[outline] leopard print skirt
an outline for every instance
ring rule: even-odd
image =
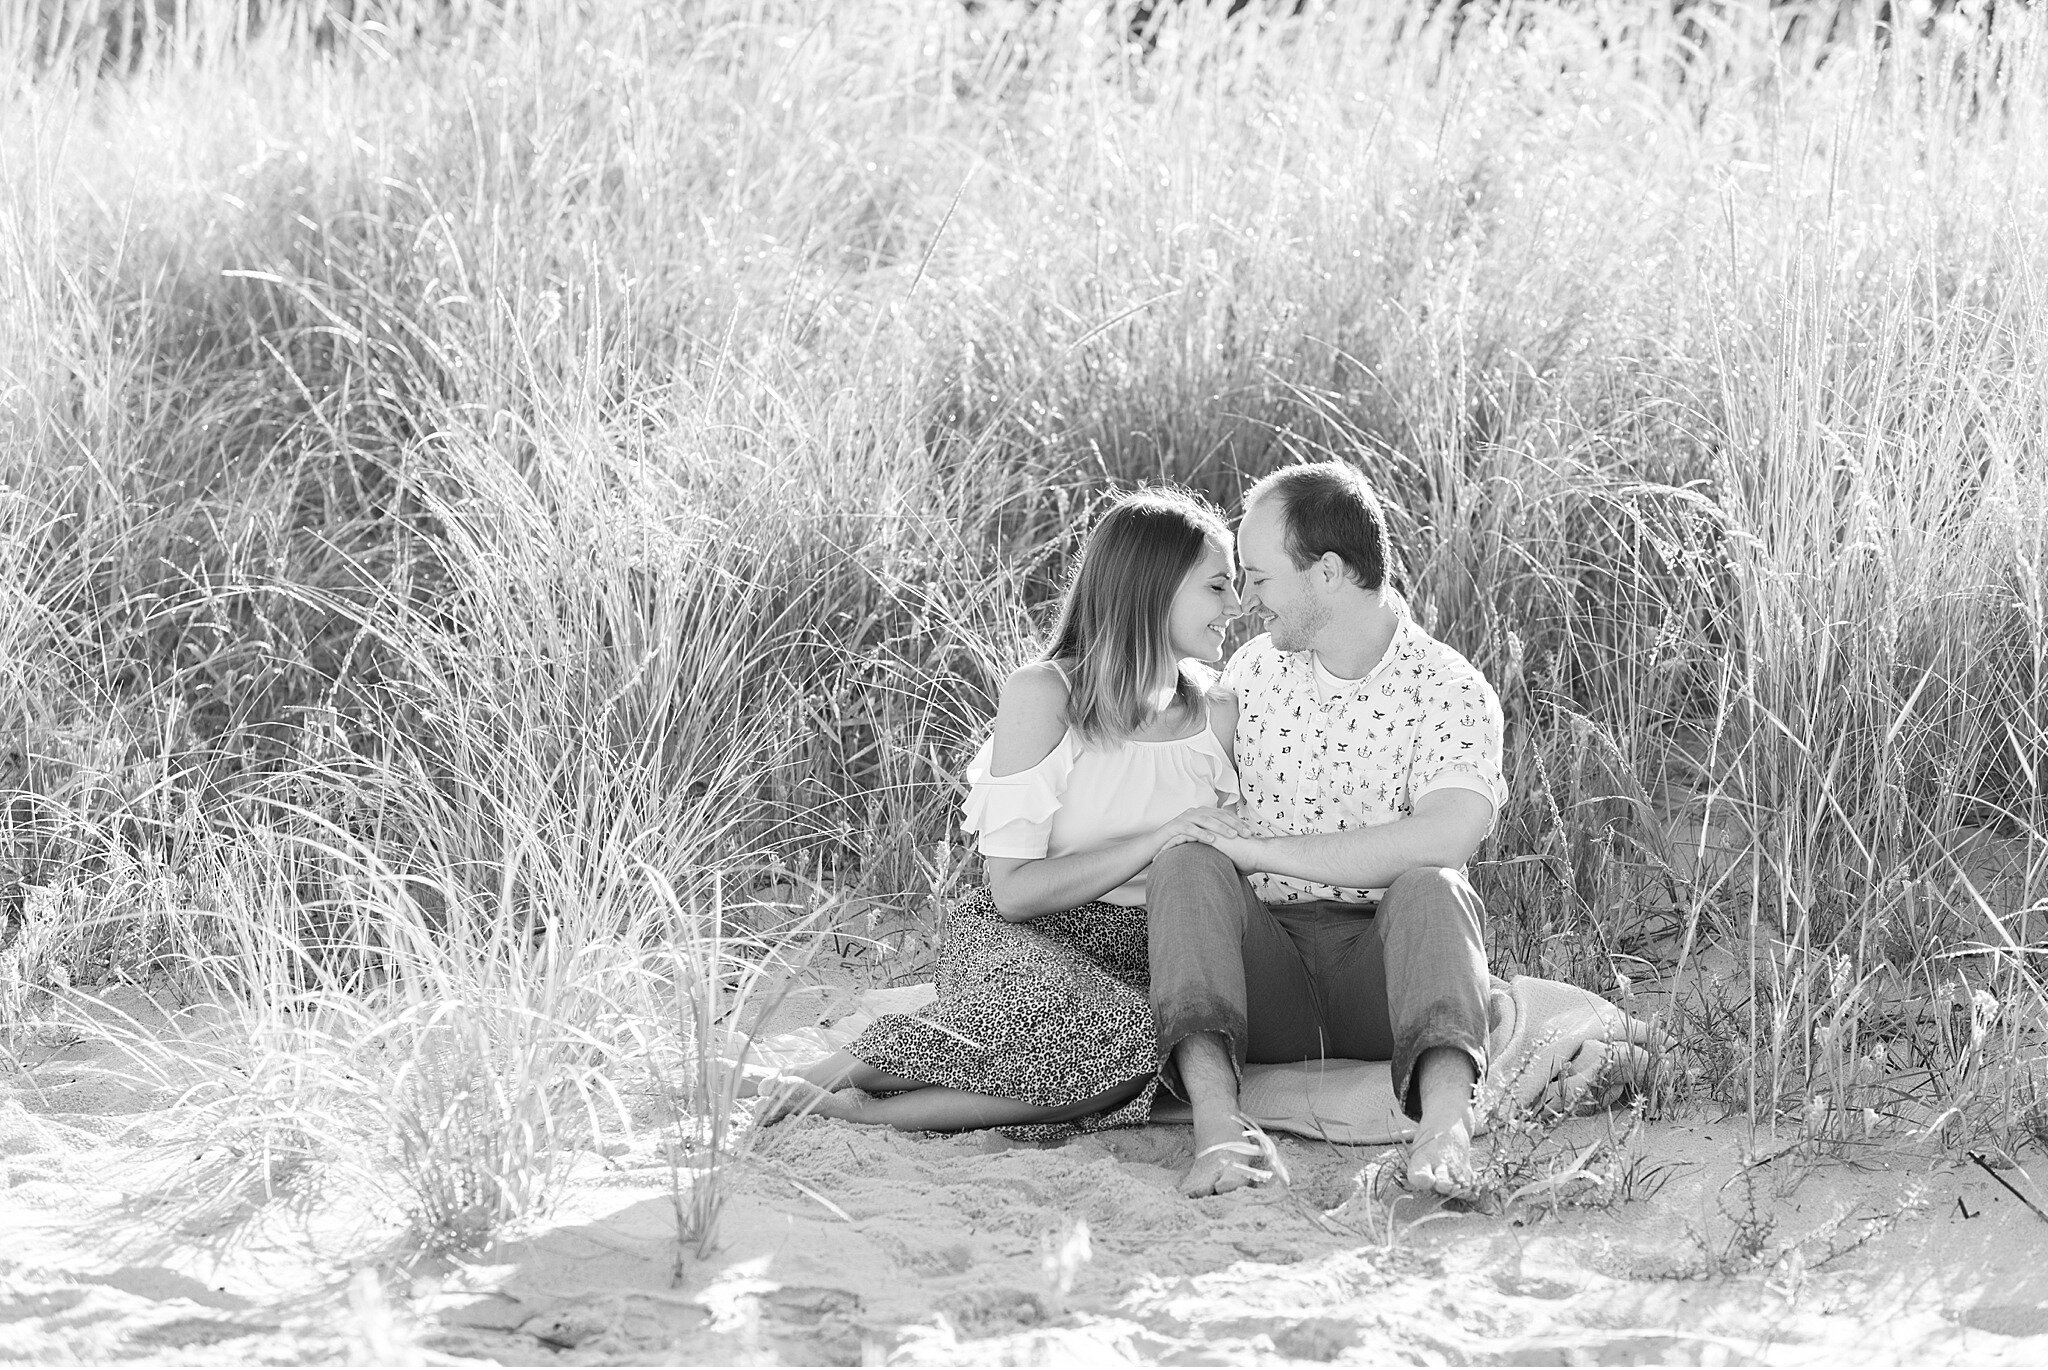
[[[941,934],[936,1001],[926,1012],[879,1017],[845,1049],[859,1061],[901,1078],[1049,1107],[1067,1106],[1139,1079],[1146,1081],[1136,1097],[1112,1110],[1069,1122],[1008,1127],[999,1130],[1022,1140],[1046,1140],[1114,1127],[1143,1125],[1149,1118],[1160,1064],[1150,1004],[1146,909],[1097,901],[1014,924],[1002,918],[984,887],[954,906]]]

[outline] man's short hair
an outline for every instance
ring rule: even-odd
[[[1366,478],[1354,467],[1336,460],[1287,467],[1269,474],[1253,486],[1243,501],[1247,512],[1257,501],[1276,497],[1281,503],[1284,544],[1296,568],[1301,570],[1330,552],[1338,554],[1362,588],[1376,591],[1384,587],[1392,559],[1389,535],[1381,503]]]

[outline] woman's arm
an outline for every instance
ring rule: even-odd
[[[1047,913],[1069,909],[1099,898],[1146,869],[1162,850],[1189,841],[1224,841],[1251,836],[1252,828],[1236,815],[1211,806],[1192,807],[1157,829],[1106,848],[1064,856],[1031,859],[984,857],[996,910],[1008,921],[1019,922]]]
[[[1073,907],[1101,897],[1146,869],[1161,850],[1182,841],[1249,835],[1249,828],[1234,817],[1210,808],[1191,809],[1160,828],[1102,849],[1060,857],[1019,858],[990,856],[984,858],[995,908],[1008,920],[1019,921]],[[1066,734],[1066,687],[1064,679],[1048,662],[1020,668],[1005,684],[994,728],[989,774],[1000,777],[1014,774],[1041,763]]]
[[[1069,909],[1098,898],[1130,880],[1149,865],[1162,847],[1157,833],[1139,836],[1106,848],[1067,856],[1030,859],[984,857],[992,898],[997,911],[1008,921],[1019,922],[1047,913]]]

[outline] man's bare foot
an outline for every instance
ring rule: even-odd
[[[1468,1115],[1460,1114],[1441,1121],[1426,1119],[1418,1128],[1409,1153],[1407,1176],[1409,1188],[1416,1192],[1433,1192],[1447,1196],[1468,1193],[1473,1183],[1471,1123]]]
[[[1423,1053],[1416,1066],[1416,1086],[1421,1107],[1417,1132],[1410,1149],[1407,1176],[1410,1190],[1450,1195],[1469,1193],[1474,1178],[1471,1160],[1475,1089],[1479,1076],[1477,1062],[1464,1052],[1448,1047],[1434,1047]]]
[[[862,1101],[842,1097],[840,1093],[817,1085],[799,1075],[778,1075],[762,1081],[757,1092],[765,1100],[756,1120],[759,1126],[769,1126],[793,1116],[808,1115],[857,1121]]]
[[[1179,1186],[1186,1197],[1201,1197],[1231,1192],[1274,1176],[1278,1158],[1252,1140],[1239,1113],[1237,1080],[1227,1044],[1219,1034],[1201,1033],[1189,1035],[1173,1051],[1194,1113],[1195,1159]],[[1256,1164],[1263,1159],[1275,1163],[1269,1167]],[[1284,1171],[1278,1173],[1285,1184]]]
[[[1180,1184],[1180,1192],[1187,1197],[1204,1197],[1231,1192],[1270,1177],[1271,1173],[1258,1165],[1263,1155],[1262,1148],[1250,1140],[1238,1119],[1233,1114],[1218,1122],[1203,1118],[1198,1112],[1195,1128],[1195,1160]]]

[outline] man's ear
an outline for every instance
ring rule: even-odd
[[[1349,579],[1349,568],[1340,555],[1330,550],[1317,559],[1316,566],[1319,586],[1328,589]]]

